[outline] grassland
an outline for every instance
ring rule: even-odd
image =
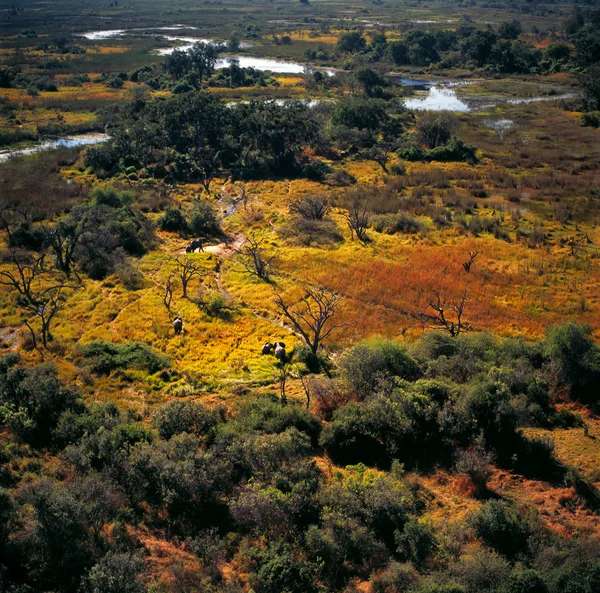
[[[148,429],[159,406],[175,401],[197,401],[231,419],[243,402],[280,392],[281,367],[274,358],[261,355],[263,342],[285,341],[289,351],[303,343],[274,302],[277,293],[296,306],[308,287],[321,287],[342,297],[337,320],[342,326],[323,345],[334,373],[343,353],[359,342],[379,335],[411,347],[432,330],[421,315],[436,290],[449,303],[468,295],[465,318],[471,330],[525,341],[543,338],[549,327],[571,320],[592,326],[594,340],[600,341],[600,217],[598,181],[600,173],[600,129],[582,126],[578,102],[554,97],[579,94],[579,82],[573,74],[492,77],[479,71],[397,68],[391,75],[467,81],[457,93],[476,108],[456,115],[458,138],[477,146],[477,163],[406,162],[404,173],[393,175],[368,158],[321,159],[334,170],[352,174],[358,188],[370,188],[383,213],[402,212],[417,223],[415,232],[388,234],[368,228],[368,241],[356,241],[347,224],[347,190],[329,182],[279,178],[244,182],[247,201],[243,205],[229,179],[214,179],[210,192],[197,183],[172,183],[123,172],[111,179],[96,177],[82,150],[41,154],[0,163],[0,203],[37,204],[45,224],[54,224],[87,199],[94,186],[134,191],[132,210],[144,213],[157,227],[157,242],[147,254],[127,260],[142,279],[132,287],[119,272],[98,281],[84,276],[54,320],[49,348],[34,348],[25,322],[37,323],[5,286],[0,292],[0,352],[19,353],[25,367],[49,361],[57,366],[60,378],[79,389],[87,404],[114,404]],[[109,129],[138,86],[128,80],[118,89],[106,85],[107,76],[163,62],[156,50],[167,45],[163,37],[146,33],[93,41],[77,38],[85,53],[65,57],[35,49],[39,42],[57,35],[71,36],[98,29],[152,29],[181,23],[184,33],[224,40],[235,36],[254,45],[241,51],[250,55],[303,62],[306,49],[333,50],[340,33],[358,25],[367,33],[384,29],[390,39],[401,37],[407,27],[444,28],[468,15],[477,26],[519,18],[526,29],[562,28],[571,7],[552,4],[552,15],[525,15],[506,9],[427,3],[312,2],[308,5],[229,2],[200,4],[185,0],[170,6],[156,1],[109,6],[67,0],[58,6],[27,0],[17,15],[1,10],[0,66],[19,66],[28,74],[54,77],[58,90],[32,93],[22,88],[0,88],[0,133],[24,133],[9,137],[11,148],[28,145],[34,137]],[[527,476],[499,463],[492,468],[485,495],[526,510],[535,507],[548,534],[566,539],[600,537],[599,513],[573,484]],[[481,546],[470,531],[463,539],[464,522],[486,504],[472,480],[444,465],[412,470],[402,476],[423,501],[421,521],[439,531],[444,558],[476,555]],[[591,488],[600,489],[600,423],[592,406],[574,403],[558,390],[554,404],[581,421],[565,427],[528,426],[519,432],[528,439],[553,440],[555,461],[575,471]],[[191,238],[159,229],[167,205],[189,214],[199,196],[217,211],[223,235],[207,243],[203,252],[187,256],[207,271],[191,282],[187,299],[177,285],[169,308],[165,304],[165,287]],[[182,576],[205,570],[204,560],[166,527],[157,530],[138,522],[130,534],[146,553],[146,568],[156,592],[202,591],[202,583],[178,589]],[[117,344],[140,342],[169,358],[169,372],[121,368],[104,375],[91,373],[82,349],[96,339]],[[224,100],[279,99],[321,99],[326,107],[350,94],[347,86],[315,89],[305,75],[275,74],[276,86],[209,89]],[[285,234],[291,206],[305,196],[325,196],[332,205],[329,215],[342,239],[325,245],[304,245]],[[11,472],[26,484],[38,474],[74,480],[52,454],[25,449],[13,455]],[[273,257],[269,282],[249,274],[238,251],[248,237],[258,238],[265,253]],[[220,564],[223,582],[248,585],[249,564],[242,547]],[[355,470],[336,467],[322,447],[312,459],[328,484],[354,479]],[[299,367],[291,367],[286,397],[298,403],[307,395]],[[222,315],[198,306],[199,297],[217,293],[229,305]],[[364,573],[346,591],[374,591],[371,575]],[[391,472],[371,469],[367,480],[388,479]],[[173,336],[173,317],[183,317],[184,333]],[[10,430],[1,427],[0,443],[12,448]],[[83,73],[90,79],[74,87],[66,79]],[[319,66],[341,68],[344,60],[324,60]],[[470,272],[462,266],[475,251],[478,255]],[[41,60],[61,61],[60,67],[40,68]],[[415,91],[395,86],[391,92],[400,97]],[[169,96],[168,90],[153,90],[149,97]],[[284,35],[290,36],[290,44],[272,41]],[[510,121],[506,128],[493,127],[497,121]],[[36,39],[21,34],[34,28]],[[550,101],[526,102],[541,97]]]

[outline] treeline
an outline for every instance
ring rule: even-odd
[[[586,68],[599,61],[598,49],[600,42],[598,31],[600,11],[576,9],[566,28],[564,41],[551,43],[542,51],[525,41],[519,39],[523,32],[521,24],[517,21],[503,23],[496,29],[489,25],[483,29],[476,28],[468,22],[464,22],[454,30],[440,30],[410,29],[404,32],[400,40],[389,41],[384,33],[371,34],[369,43],[360,31],[352,31],[340,34],[336,48],[339,53],[348,55],[348,65],[386,61],[401,66],[434,67],[448,69],[465,68],[469,69],[478,68],[500,73],[549,73],[564,70],[576,70]]]
[[[600,350],[591,339],[589,328],[568,324],[550,330],[546,339],[532,343],[477,334],[452,337],[432,332],[409,348],[393,341],[372,340],[353,347],[341,357],[332,378],[307,374],[304,380],[311,395],[311,409],[267,395],[244,398],[229,410],[186,399],[171,401],[149,416],[120,411],[110,404],[86,405],[77,389],[61,382],[51,364],[24,368],[14,354],[0,360],[0,420],[4,434],[0,450],[0,586],[9,593],[40,591],[106,593],[174,593],[178,586],[215,593],[240,593],[250,587],[258,593],[315,593],[354,591],[355,579],[369,580],[376,593],[595,593],[600,585],[600,548],[597,540],[582,535],[565,537],[549,530],[535,509],[490,497],[486,485],[494,464],[527,476],[573,486],[572,504],[583,504],[598,513],[599,495],[589,482],[554,458],[551,441],[525,439],[518,429],[524,426],[567,427],[583,423],[577,415],[555,409],[555,398],[566,391],[585,402],[598,405],[596,386],[600,377]],[[480,509],[453,523],[433,524],[422,517],[430,497],[405,470],[437,466],[468,476],[484,502]],[[159,377],[170,362],[141,344],[112,345],[96,341],[82,349],[80,362],[93,385],[96,375],[136,368]],[[152,553],[157,541],[185,556],[185,561],[153,562]],[[325,452],[341,467],[326,469],[314,459]]]

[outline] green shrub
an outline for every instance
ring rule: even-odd
[[[188,224],[182,212],[178,208],[167,207],[163,216],[160,218],[159,223],[160,227],[163,231],[176,232],[186,235],[189,230]]]
[[[318,442],[321,426],[320,422],[314,415],[299,404],[291,403],[284,404],[275,397],[265,396],[260,396],[242,404],[236,412],[235,417],[223,427],[225,433],[232,433],[241,434],[256,433],[277,434],[285,432],[288,428],[294,428],[310,437],[314,446]]]
[[[598,401],[598,386],[600,382],[600,349],[594,342],[592,338],[592,330],[590,326],[569,322],[561,325],[552,327],[547,331],[546,345],[548,357],[559,373],[559,381],[558,388],[562,384],[568,388],[572,397],[583,401],[594,402]]]
[[[202,436],[206,435],[211,432],[218,422],[218,417],[217,413],[204,407],[198,403],[190,401],[172,401],[159,409],[154,417],[153,422],[162,438],[169,439],[178,434],[185,432]]]
[[[427,524],[419,522],[415,520],[410,520],[404,527],[403,531],[397,532],[396,541],[398,547],[397,552],[406,560],[411,561],[418,567],[422,567],[428,559],[436,552],[438,545],[434,534],[431,528]]]
[[[514,508],[503,502],[495,501],[487,501],[480,510],[471,517],[470,521],[477,535],[486,544],[507,558],[512,559],[528,551],[528,540],[533,534],[529,522]]]
[[[100,374],[108,374],[116,369],[122,369],[131,368],[139,370],[145,370],[153,374],[170,366],[169,360],[163,355],[157,353],[147,346],[138,342],[130,342],[122,344],[115,344],[101,340],[96,340],[82,347],[82,353],[92,370]]]
[[[0,369],[0,420],[6,423],[19,438],[37,446],[50,446],[54,441],[54,432],[62,414],[68,411],[80,412],[84,409],[78,391],[63,384],[58,378],[58,370],[51,364],[45,364],[26,369],[14,366],[15,359],[3,359]]]
[[[211,204],[205,200],[195,199],[190,216],[189,227],[190,232],[196,237],[220,235],[220,224],[215,211]]]
[[[340,367],[345,378],[359,399],[364,399],[377,390],[379,381],[387,377],[397,377],[411,381],[416,380],[421,374],[417,363],[408,355],[403,347],[397,342],[390,340],[375,339],[365,342],[359,343],[344,354],[340,362]]]

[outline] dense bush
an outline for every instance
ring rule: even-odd
[[[201,436],[207,435],[218,424],[218,416],[214,411],[207,409],[200,404],[190,401],[172,401],[159,409],[154,417],[153,422],[157,429],[161,437],[167,439],[184,432]]]
[[[352,389],[359,399],[364,399],[377,390],[377,384],[388,377],[397,377],[411,381],[417,380],[421,373],[417,364],[398,343],[390,340],[381,340],[375,339],[370,341],[358,344],[344,354],[340,362],[341,371]]]
[[[534,534],[531,519],[525,516],[516,509],[503,502],[495,501],[488,501],[480,510],[472,516],[471,521],[477,535],[488,545],[507,558],[513,559],[528,552],[529,540]]]
[[[117,369],[131,368],[148,371],[150,373],[155,373],[168,367],[170,363],[165,356],[157,353],[147,346],[138,342],[130,342],[122,344],[115,344],[100,340],[96,340],[82,347],[82,354],[93,371],[102,374],[107,374]]]

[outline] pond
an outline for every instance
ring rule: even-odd
[[[7,150],[0,150],[0,163],[12,158],[34,154],[38,152],[60,148],[71,148],[88,145],[93,145],[107,141],[109,137],[107,134],[99,133],[86,134],[66,136],[52,139],[46,139],[26,148]]]
[[[464,101],[458,97],[456,91],[448,86],[434,85],[429,87],[425,96],[417,96],[405,99],[404,103],[407,108],[411,110],[422,111],[446,111],[461,112],[465,113],[471,111],[470,106]]]
[[[306,65],[302,63],[243,55],[232,55],[220,59],[217,63],[217,69],[228,67],[233,61],[237,61],[241,67],[246,68],[251,67],[261,71],[270,71],[274,73],[299,74],[303,73]],[[209,44],[215,44],[220,43],[213,39],[187,36],[163,35],[161,36],[168,41],[175,42],[173,46],[157,50],[158,55],[169,55],[177,49],[187,51],[197,42],[201,42]],[[183,28],[192,29],[194,28],[181,25],[175,25],[171,27],[159,27],[151,29],[139,29],[95,31],[82,34],[85,38],[92,40],[103,40],[146,31],[160,31],[175,30]],[[240,48],[248,48],[253,47],[251,43],[241,42]],[[326,69],[322,71],[330,76],[334,75],[335,71]]]

